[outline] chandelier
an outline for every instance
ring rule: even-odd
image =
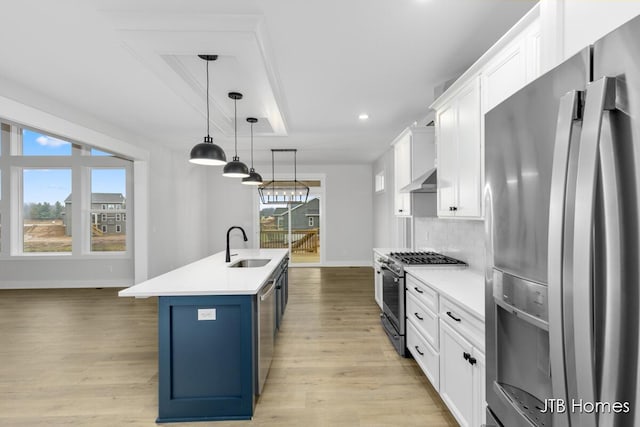
[[[262,204],[303,204],[307,202],[310,189],[306,184],[297,180],[297,149],[271,149],[272,163],[272,180],[265,182],[257,188],[258,190]],[[275,180],[275,153],[293,153],[293,180]]]

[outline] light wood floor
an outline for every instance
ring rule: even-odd
[[[141,300],[117,298],[115,289],[71,289],[56,290],[0,291],[0,426],[123,426],[152,426],[157,415],[157,317],[156,299]],[[373,298],[371,268],[299,268],[290,270],[290,300],[281,330],[277,338],[276,354],[263,394],[259,400],[253,421],[169,424],[175,426],[446,426],[457,425],[413,359],[401,359],[392,348],[380,325],[377,307]]]

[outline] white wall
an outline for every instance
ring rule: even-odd
[[[326,256],[324,266],[347,266],[370,265],[372,242],[373,214],[371,165],[304,165],[298,164],[298,178],[301,179],[305,174],[324,175],[325,179],[325,212],[325,235],[322,243]],[[258,196],[256,189],[240,184],[238,180],[221,177],[221,169],[210,169],[207,186],[210,199],[208,203],[212,226],[209,235],[209,252],[217,252],[225,249],[226,230],[233,225],[241,225],[245,230],[250,240],[247,247],[257,247],[255,221],[256,200]],[[240,232],[234,230],[230,245],[234,248],[245,247]],[[268,171],[263,173],[263,179],[271,179],[270,174],[271,165],[256,165],[256,171]]]
[[[149,277],[153,277],[199,259],[209,254],[208,241],[207,237],[211,221],[208,215],[207,167],[195,165],[188,162],[188,152],[179,152],[162,148],[151,149],[149,179]]]
[[[371,182],[373,183],[375,175],[382,171],[385,173],[385,191],[373,194],[373,223],[374,227],[373,240],[373,247],[380,248],[390,248],[395,246],[395,238],[394,193],[394,172],[393,149],[389,149],[373,163]]]

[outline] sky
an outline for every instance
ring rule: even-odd
[[[47,202],[53,205],[58,200],[62,205],[71,192],[72,183],[71,170],[67,169],[24,169],[23,175],[24,203],[40,203]],[[23,155],[44,155],[67,156],[71,155],[71,143],[24,129],[23,134]],[[91,175],[91,191],[103,193],[121,193],[126,196],[126,173],[124,169],[93,169]],[[111,155],[97,150],[92,150],[92,155]]]

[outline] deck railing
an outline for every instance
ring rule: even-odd
[[[291,249],[293,253],[318,253],[319,245],[319,229],[310,229],[292,230],[291,235]],[[260,248],[287,248],[289,244],[289,235],[288,230],[261,230],[260,235]]]

